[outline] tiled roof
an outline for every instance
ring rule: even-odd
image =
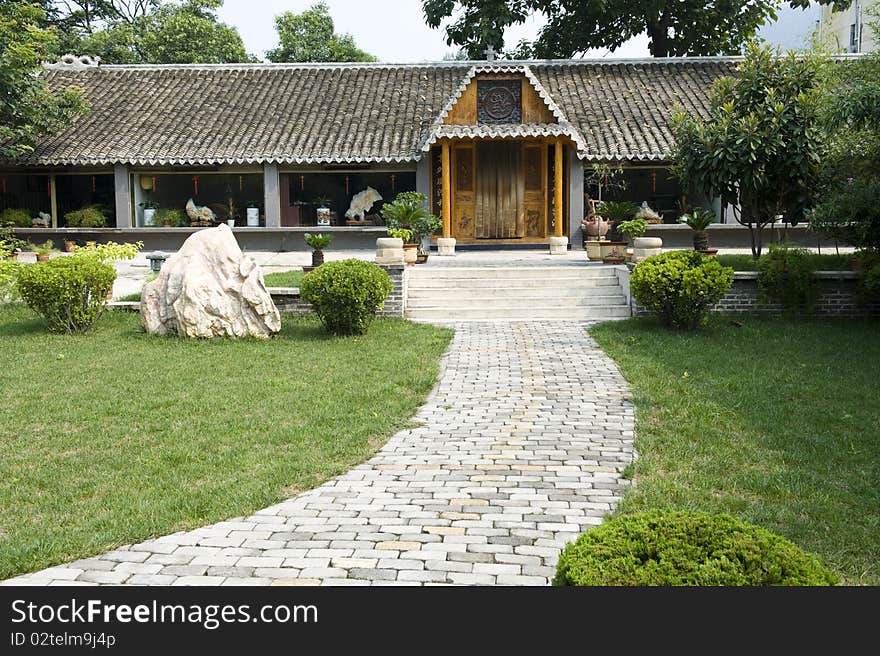
[[[422,158],[424,148],[449,130],[441,120],[474,72],[498,68],[525,73],[560,122],[555,126],[541,125],[510,128],[511,133],[565,134],[577,144],[580,156],[589,159],[659,159],[670,155],[671,137],[665,120],[676,106],[704,113],[708,104],[708,88],[716,77],[733,72],[737,59],[694,59],[690,60],[596,61],[577,60],[503,63],[447,62],[432,64],[388,64],[117,66],[53,68],[46,73],[54,88],[74,84],[84,88],[92,110],[61,133],[42,142],[24,164],[43,166],[132,164],[137,166],[289,163],[405,162]],[[474,126],[469,135],[489,128]]]

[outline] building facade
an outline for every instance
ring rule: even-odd
[[[837,52],[858,54],[876,51],[878,46],[878,36],[872,28],[871,21],[880,21],[878,0],[854,0],[848,9],[841,11],[835,11],[831,5],[823,5],[819,27],[819,43],[826,44]]]
[[[463,244],[546,244],[553,235],[580,241],[580,222],[603,182],[595,165],[610,164],[622,172],[604,197],[626,199],[652,208],[668,222],[676,221],[684,194],[668,170],[673,141],[667,122],[675,109],[706,113],[710,86],[718,77],[734,73],[738,58],[655,59],[634,61],[447,62],[418,64],[283,64],[99,66],[85,58],[70,57],[45,69],[52,87],[83,87],[91,109],[64,131],[43,141],[27,159],[0,164],[0,209],[20,208],[47,218],[54,234],[136,238],[172,248],[199,226],[186,207],[209,208],[212,222],[231,221],[251,248],[298,248],[304,231],[334,232],[338,245],[367,244],[382,233],[380,207],[401,191],[418,190],[427,196],[435,213],[443,218],[443,233]],[[98,207],[107,225],[83,225],[77,210]],[[358,201],[369,188],[381,198],[361,210]]]

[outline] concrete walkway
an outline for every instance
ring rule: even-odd
[[[439,384],[415,418],[420,427],[397,433],[373,459],[315,489],[248,516],[122,548],[110,553],[14,579],[5,584],[54,585],[85,584],[203,585],[525,584],[547,585],[562,547],[613,509],[626,485],[620,474],[633,457],[633,410],[626,384],[614,363],[600,350],[579,322],[505,323],[461,323],[445,357]]]

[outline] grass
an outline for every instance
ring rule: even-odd
[[[877,382],[880,377],[880,325],[875,321],[810,321],[739,319],[741,326],[717,317],[708,329],[691,334],[671,332],[646,318],[595,326],[590,332],[617,363],[633,388],[637,415],[637,447],[640,457],[630,469],[636,480],[618,509],[622,514],[660,508],[729,513],[781,534],[823,559],[847,584],[880,584],[880,411]]]
[[[398,320],[376,320],[367,336],[341,339],[326,337],[315,319],[285,319],[281,334],[273,340],[187,340],[146,336],[139,327],[137,315],[119,312],[106,313],[91,335],[73,337],[48,334],[41,320],[23,308],[0,308],[0,387],[4,390],[0,413],[0,579],[106,551],[119,546],[249,513],[341,474],[371,456],[396,431],[406,426],[436,381],[439,360],[452,331]]]
[[[267,287],[300,287],[301,282],[304,274],[302,270],[293,270],[267,274],[264,278]]]
[[[829,271],[852,270],[852,254],[824,254],[812,253],[811,258],[815,270]],[[715,259],[722,265],[734,268],[737,271],[758,271],[757,263],[750,254],[718,254]]]

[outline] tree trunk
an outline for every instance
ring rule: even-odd
[[[661,15],[657,17],[651,17],[645,16],[646,30],[649,37],[649,49],[653,57],[666,57],[670,56],[670,40],[668,34],[668,21],[666,17]]]

